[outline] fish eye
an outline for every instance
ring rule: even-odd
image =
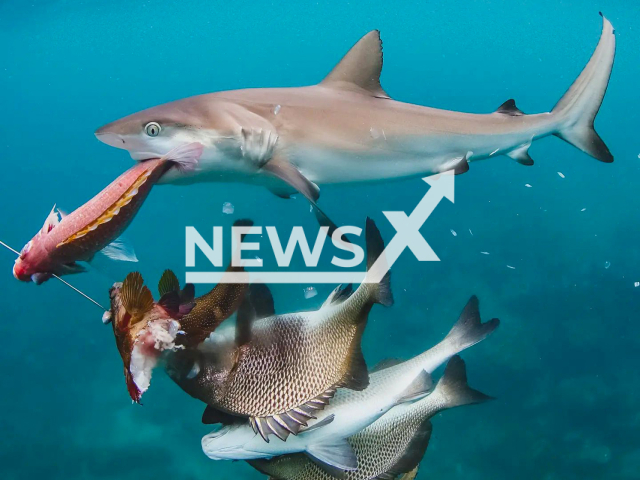
[[[149,122],[145,127],[145,132],[148,136],[153,137],[154,137],[158,136],[161,130],[161,126],[156,122]]]

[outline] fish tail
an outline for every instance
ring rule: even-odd
[[[496,330],[499,324],[499,320],[495,318],[487,322],[482,323],[479,311],[479,301],[476,295],[472,296],[463,310],[458,320],[444,340],[451,343],[453,353],[457,353],[478,343],[483,340]]]
[[[615,50],[615,39],[614,30],[611,24],[601,13],[603,20],[603,27],[600,40],[590,60],[580,75],[552,110],[551,114],[558,117],[559,127],[553,134],[598,160],[604,162],[609,163],[613,161],[613,157],[605,143],[594,129],[594,121],[603,100],[608,84],[614,60]]]
[[[438,395],[445,399],[442,405],[442,410],[450,408],[466,405],[482,403],[493,399],[493,398],[473,389],[468,385],[465,361],[461,357],[457,355],[449,359],[443,375],[438,382],[433,394]]]
[[[375,275],[375,271],[385,267],[386,264],[383,257],[385,245],[379,230],[371,218],[367,218],[366,225],[367,267],[367,277]],[[377,283],[370,283],[368,284],[371,297],[373,302],[381,304],[384,306],[389,306],[393,305],[394,301],[391,289],[390,278],[390,272],[388,269],[381,280]],[[382,261],[378,262],[379,258]]]

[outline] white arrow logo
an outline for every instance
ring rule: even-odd
[[[454,179],[453,170],[439,175],[423,178],[431,187],[410,215],[409,217],[403,211],[385,211],[384,214],[396,230],[396,233],[383,252],[371,268],[367,279],[367,283],[379,283],[384,276],[406,248],[410,249],[419,261],[439,261],[438,257],[419,231],[440,202],[445,197],[454,203]]]

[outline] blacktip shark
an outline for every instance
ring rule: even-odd
[[[457,173],[467,172],[470,162],[505,155],[524,165],[533,165],[528,150],[533,141],[554,134],[601,162],[613,162],[613,156],[594,128],[594,119],[599,110],[610,78],[615,52],[614,28],[603,15],[603,27],[600,40],[589,62],[570,88],[549,113],[523,114],[512,100],[508,100],[491,114],[475,114],[441,110],[392,100],[381,86],[382,46],[378,30],[370,31],[356,43],[326,77],[318,85],[289,88],[261,88],[226,91],[194,96],[143,110],[101,127],[95,133],[100,142],[129,151],[134,161],[160,157],[178,145],[199,142],[205,147],[196,169],[190,172],[170,171],[160,181],[165,183],[188,184],[196,182],[225,181],[261,184],[283,198],[300,191],[312,204],[321,224],[332,225],[317,207],[321,184],[379,181],[436,174],[453,169]]]

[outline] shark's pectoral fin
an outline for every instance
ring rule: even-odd
[[[527,166],[532,166],[534,163],[533,159],[529,156],[528,150],[531,146],[531,142],[526,144],[522,145],[513,150],[506,154],[507,156],[521,164]]]
[[[311,204],[319,224],[329,228],[328,234],[330,235],[337,229],[337,225],[324,213],[316,203],[320,195],[320,191],[319,187],[308,179],[293,165],[285,159],[277,155],[262,167],[263,171],[281,180],[296,191],[304,195]]]

